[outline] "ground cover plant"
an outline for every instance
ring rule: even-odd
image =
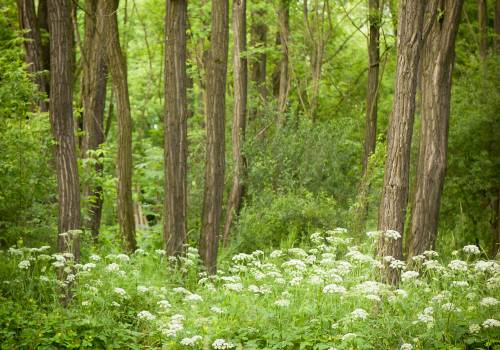
[[[304,246],[239,254],[221,260],[218,275],[208,276],[203,272],[196,249],[188,248],[185,257],[175,258],[165,256],[164,250],[137,250],[132,254],[101,254],[89,252],[78,264],[70,254],[51,253],[49,245],[37,248],[13,247],[1,253],[1,278],[0,341],[2,349],[26,348],[189,349],[492,349],[500,347],[500,301],[500,266],[497,261],[487,260],[477,246],[469,245],[453,253],[453,260],[442,260],[435,251],[427,251],[405,263],[386,256],[391,268],[401,271],[401,284],[393,286],[379,282],[382,262],[373,256],[375,238],[382,233],[391,239],[401,239],[397,232],[369,232],[365,243],[356,246],[347,229],[338,229],[313,233]],[[70,295],[63,306],[60,301]]]

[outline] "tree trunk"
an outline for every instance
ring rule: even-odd
[[[188,115],[187,92],[186,49],[186,34],[187,0],[167,0],[167,13],[165,23],[166,40],[165,51],[165,143],[164,147],[165,167],[164,231],[166,251],[169,256],[180,255],[184,250],[184,245],[187,240],[187,218],[186,214],[187,202],[187,121]]]
[[[88,157],[87,151],[96,151],[100,145],[105,142],[104,127],[104,116],[106,93],[106,79],[107,69],[105,59],[105,46],[102,36],[97,33],[95,19],[97,7],[97,0],[86,0],[85,5],[85,37],[82,55],[83,65],[82,97],[83,113],[83,129],[85,133],[82,144],[82,157]],[[98,238],[100,226],[103,202],[101,186],[89,185],[84,191],[84,195],[88,197],[92,197],[89,210],[89,218],[86,225],[90,230],[95,242]],[[95,170],[98,176],[102,175],[103,168],[101,163],[95,164]]]
[[[267,99],[266,76],[267,54],[264,52],[259,52],[252,61],[251,78],[259,94],[260,103],[264,103]],[[251,38],[251,46],[254,48],[264,49],[267,45],[267,37],[268,27],[265,21],[265,10],[260,9],[252,13]],[[254,106],[251,111],[250,116],[251,119],[255,119],[258,114],[258,107]]]
[[[401,0],[398,12],[398,46],[395,91],[387,138],[387,155],[379,214],[379,229],[383,231],[388,230],[394,230],[403,233],[407,203],[408,193],[410,151],[415,109],[415,98],[417,85],[418,65],[422,46],[423,22],[425,6],[425,2],[406,0]],[[379,256],[391,256],[396,259],[402,259],[402,239],[392,239],[381,235],[377,252]],[[391,269],[386,263],[383,279],[388,282],[394,284],[398,282],[399,276],[396,269]]]
[[[487,24],[488,20],[487,5],[487,0],[478,0],[478,14],[479,36],[479,52],[481,60],[485,60],[487,55],[488,47],[488,31]]]
[[[224,185],[225,148],[225,98],[228,48],[228,0],[212,0],[211,29],[211,47],[208,60],[207,83],[207,104],[206,109],[207,113],[206,160],[204,194],[202,220],[202,231],[199,246],[199,253],[209,274],[216,274],[216,265]]]
[[[378,93],[379,77],[379,63],[380,59],[379,48],[380,5],[378,0],[369,0],[369,18],[370,30],[368,44],[368,52],[369,56],[368,67],[368,77],[367,98],[365,124],[364,139],[364,152],[362,166],[362,174],[365,175],[370,155],[374,153],[376,142]]]
[[[500,55],[500,0],[496,0],[495,5],[494,29],[494,48],[496,53]]]
[[[47,0],[39,0],[38,3],[37,16],[37,20],[40,37],[41,41],[41,45],[43,69],[49,72],[50,68],[50,46],[49,39],[48,16],[48,7]],[[49,88],[49,80],[50,79],[46,78],[46,91],[48,95],[50,93]]]
[[[111,74],[112,83],[117,105],[118,133],[117,171],[118,183],[118,218],[124,251],[133,252],[136,248],[135,229],[132,196],[132,172],[133,168],[132,157],[132,124],[125,59],[120,46],[117,17],[118,0],[98,1],[97,27],[98,33],[103,36],[106,43],[107,66]]]
[[[48,6],[49,12],[50,43],[51,49],[51,97],[49,107],[52,132],[56,142],[55,149],[55,155],[58,189],[59,210],[58,227],[58,243],[59,251],[64,252],[71,251],[77,260],[79,257],[79,237],[71,237],[71,232],[67,235],[61,235],[72,230],[80,229],[80,191],[76,153],[72,104],[72,92],[74,60],[73,33],[71,19],[71,0],[49,0]]]
[[[233,181],[231,191],[229,196],[223,236],[224,245],[227,246],[229,242],[229,235],[232,223],[235,217],[239,215],[244,189],[242,181],[245,174],[245,160],[242,152],[242,148],[245,138],[247,103],[247,60],[244,55],[246,51],[246,0],[233,0],[233,21],[234,55],[233,65],[234,77],[234,103],[232,133],[233,177]]]
[[[278,125],[284,125],[285,121],[285,115],[287,108],[289,88],[290,87],[289,68],[289,35],[290,31],[289,22],[289,0],[280,0],[278,13],[279,29],[279,40],[281,52],[281,60],[279,64],[279,73],[280,71],[279,79],[278,102]]]
[[[33,79],[41,93],[47,94],[47,84],[45,76],[43,73],[44,68],[42,53],[42,44],[33,0],[17,0],[18,11],[20,27],[23,31],[25,52],[25,60],[28,66],[28,72],[33,75]],[[42,98],[38,102],[39,107],[42,112],[47,112],[49,107],[46,100]]]
[[[426,250],[434,249],[437,233],[440,202],[444,181],[447,157],[447,147],[451,92],[452,74],[455,55],[454,51],[455,41],[459,25],[463,0],[446,0],[441,2],[438,11],[440,17],[435,18],[422,50],[422,67],[421,78],[422,90],[422,113],[419,153],[416,176],[416,189],[413,203],[409,245],[409,257],[421,254]]]

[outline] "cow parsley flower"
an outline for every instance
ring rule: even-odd
[[[283,254],[282,250],[275,250],[271,252],[270,255],[271,258],[278,258],[282,256],[283,256]]]
[[[114,287],[114,292],[119,295],[123,297],[124,297],[128,294],[126,292],[123,288],[117,287],[115,289]]]
[[[137,290],[138,292],[143,294],[148,292],[149,290],[149,288],[145,286],[141,285],[139,285],[138,287],[137,285]]]
[[[231,349],[235,347],[236,346],[232,343],[223,339],[217,339],[212,343],[212,347],[215,349]]]
[[[343,340],[341,341],[348,341],[356,337],[357,335],[354,333],[347,333],[343,335],[341,339]]]
[[[411,350],[413,349],[413,345],[409,343],[403,343],[400,348],[400,350]]]
[[[152,321],[156,319],[156,316],[152,314],[148,311],[140,311],[137,315],[138,318],[141,319],[149,321]]]
[[[398,231],[394,230],[386,230],[384,233],[384,235],[386,238],[396,240],[401,238],[401,234]]]
[[[352,319],[361,319],[363,320],[367,318],[368,316],[368,314],[364,309],[358,308],[351,312]]]
[[[157,302],[157,306],[158,304],[161,308],[166,309],[167,309],[171,307],[171,304],[166,300],[161,300]]]
[[[334,293],[341,294],[345,294],[346,292],[346,288],[342,286],[334,284],[328,284],[330,285],[326,285],[323,289],[323,293],[326,294],[336,294]]]
[[[189,346],[193,346],[195,345],[202,340],[202,337],[198,335],[195,335],[195,336],[188,338],[183,338],[180,342],[181,345]]]
[[[485,297],[481,299],[480,304],[485,307],[496,306],[499,302],[496,298],[492,297]]]
[[[477,324],[471,324],[469,327],[469,333],[474,334],[478,333],[480,330],[480,326]]]
[[[403,272],[401,275],[402,280],[405,281],[414,279],[418,278],[419,274],[417,271],[405,271],[407,272]]]
[[[28,260],[22,260],[18,265],[19,268],[22,269],[28,269],[31,265],[30,261]]]
[[[475,255],[479,255],[480,253],[480,249],[475,245],[467,245],[463,247],[463,251],[467,254]]]
[[[211,311],[217,314],[222,314],[223,312],[223,311],[220,307],[216,306],[212,306],[210,309],[210,311]]]
[[[199,295],[194,293],[190,293],[192,294],[189,294],[184,297],[184,301],[191,302],[202,302],[203,300],[203,298]]]
[[[244,288],[242,284],[240,283],[228,283],[223,285],[226,290],[230,291],[239,292],[243,291]]]
[[[491,328],[495,327],[496,328],[500,327],[500,321],[499,321],[495,319],[486,319],[482,324],[483,327],[486,328]]]
[[[448,264],[448,268],[449,268],[454,271],[462,272],[467,271],[467,263],[461,260],[453,260]]]
[[[120,270],[120,266],[116,263],[112,263],[108,265],[107,265],[105,269],[107,270],[105,271],[112,272],[116,272]]]

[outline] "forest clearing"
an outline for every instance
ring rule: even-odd
[[[309,350],[372,349],[500,350],[500,0],[0,0],[0,349],[286,349]]]

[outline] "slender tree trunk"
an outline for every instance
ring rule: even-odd
[[[232,133],[233,177],[233,181],[231,191],[229,196],[223,236],[223,241],[226,246],[229,242],[230,229],[235,217],[239,215],[244,189],[243,182],[243,178],[245,174],[245,160],[242,152],[242,148],[245,137],[247,106],[247,86],[248,82],[247,75],[247,60],[244,55],[246,51],[246,0],[233,0],[233,21],[234,55],[233,65],[234,77],[234,103]]]
[[[369,56],[368,67],[368,77],[367,98],[365,124],[364,139],[364,152],[362,166],[363,177],[365,175],[370,155],[374,153],[376,142],[378,93],[380,56],[379,51],[379,37],[380,15],[380,7],[379,0],[369,0],[369,16],[368,16],[370,28],[368,44],[368,52]]]
[[[187,239],[187,218],[186,214],[187,200],[187,123],[188,114],[187,93],[186,48],[186,38],[187,0],[167,0],[167,13],[165,25],[166,38],[165,53],[165,134],[165,181],[164,222],[164,235],[166,250],[169,256],[177,255],[182,253]]]
[[[425,251],[434,248],[437,235],[440,200],[444,182],[447,156],[447,147],[451,92],[452,74],[455,55],[454,51],[455,41],[460,21],[463,0],[446,0],[441,2],[438,11],[441,17],[435,18],[428,36],[422,50],[422,70],[421,74],[422,94],[422,115],[419,154],[416,176],[416,189],[413,201],[411,229],[410,228],[409,257],[419,255]],[[441,0],[432,0],[438,2]]]
[[[106,47],[107,65],[111,75],[113,90],[115,94],[117,109],[118,129],[118,146],[117,165],[118,187],[118,218],[124,251],[131,252],[136,249],[135,228],[132,195],[132,172],[133,168],[132,157],[132,121],[131,117],[126,65],[124,56],[120,46],[117,17],[118,0],[106,0],[98,2],[97,19],[97,29],[99,34],[102,35],[106,43]]]
[[[478,6],[478,14],[479,36],[479,52],[481,60],[485,60],[487,55],[488,47],[488,27],[487,29],[488,24],[487,1],[485,0],[477,0]]]
[[[17,0],[20,27],[23,31],[25,52],[25,60],[28,65],[28,72],[32,74],[40,92],[47,94],[47,84],[46,79],[43,73],[44,67],[42,53],[42,44],[33,0]],[[41,98],[38,102],[39,107],[42,112],[48,111],[48,102]]]
[[[79,237],[71,237],[70,231],[80,229],[80,191],[78,174],[72,105],[72,92],[74,61],[73,33],[71,19],[71,0],[48,0],[51,55],[51,95],[49,111],[53,136],[56,142],[55,149],[55,155],[58,189],[59,209],[58,230],[59,234],[58,241],[59,251],[63,252],[72,251],[77,260],[79,257]],[[61,235],[66,232],[69,235]]]
[[[289,68],[289,35],[290,31],[289,22],[289,0],[280,0],[278,13],[279,29],[279,42],[282,56],[279,66],[279,73],[280,71],[279,79],[278,102],[278,125],[283,125],[285,122],[285,115],[287,108],[289,88],[290,87]]]
[[[85,133],[82,144],[82,157],[88,157],[87,152],[97,150],[100,145],[105,142],[104,120],[104,116],[106,93],[106,79],[107,69],[105,59],[105,48],[102,36],[97,33],[96,26],[96,20],[97,0],[86,0],[85,5],[85,38],[82,55],[83,67],[82,95],[83,113],[83,129]],[[103,201],[101,186],[89,185],[84,191],[84,195],[92,197],[89,210],[89,218],[86,225],[90,230],[95,242],[99,234]],[[95,164],[95,170],[98,176],[102,175],[103,168],[101,163]]]
[[[207,123],[206,160],[204,194],[202,220],[202,231],[199,246],[199,253],[209,274],[216,274],[216,268],[218,245],[222,206],[224,183],[225,153],[225,127],[225,98],[228,48],[228,0],[212,0],[211,29],[211,47],[208,60],[207,83]]]
[[[494,29],[494,40],[493,40],[495,52],[500,55],[500,0],[496,0],[495,5]]]
[[[44,70],[49,71],[50,69],[50,47],[49,38],[48,15],[48,0],[39,0],[38,3],[37,15],[37,19],[41,44],[42,57],[43,67]],[[45,89],[48,95],[49,93],[49,80],[51,79],[46,78],[46,87]]]
[[[401,0],[398,12],[398,46],[395,91],[392,110],[390,118],[387,139],[387,155],[379,214],[379,229],[383,231],[388,230],[393,230],[403,233],[408,196],[409,168],[411,141],[415,109],[415,99],[417,84],[418,66],[422,45],[423,25],[425,2],[408,0]],[[402,239],[392,239],[382,235],[379,241],[378,250],[378,256],[391,256],[396,259],[402,259]],[[392,269],[386,264],[384,271],[384,280],[394,284],[398,282],[399,276],[396,270]]]
[[[251,65],[251,78],[259,94],[260,103],[264,103],[267,99],[266,76],[267,54],[264,52],[260,52],[256,56]],[[267,37],[268,27],[265,21],[265,10],[260,9],[252,13],[251,36],[251,46],[254,48],[264,49],[267,45]],[[256,106],[251,109],[250,118],[253,119],[257,118],[258,112],[258,107]]]

